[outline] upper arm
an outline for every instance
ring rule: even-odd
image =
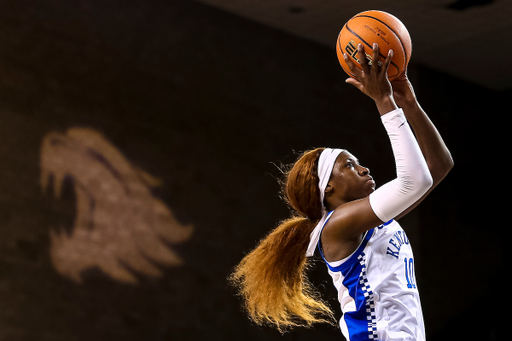
[[[344,204],[336,208],[332,214],[329,220],[326,224],[322,235],[329,241],[342,241],[352,240],[359,237],[363,233],[383,223],[377,216],[371,207],[368,196],[366,198],[355,200]]]

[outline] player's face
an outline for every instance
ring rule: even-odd
[[[375,183],[373,179],[370,175],[369,169],[360,165],[358,159],[350,153],[344,150],[337,158],[326,191],[326,196],[331,204],[331,205],[336,207],[344,203],[366,197],[375,190]]]

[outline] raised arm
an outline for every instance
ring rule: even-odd
[[[414,132],[423,155],[426,161],[431,175],[433,179],[433,184],[429,191],[424,195],[413,205],[397,217],[397,219],[404,216],[422,202],[427,195],[442,181],[453,167],[454,163],[450,153],[438,131],[418,102],[412,86],[405,72],[392,82],[393,94],[396,104],[402,108]]]
[[[358,46],[362,69],[356,68],[346,56],[347,63],[358,79],[349,78],[346,82],[353,85],[374,100],[380,114],[382,122],[389,136],[393,151],[397,170],[397,178],[385,184],[367,196],[354,200],[355,196],[345,195],[342,183],[349,187],[349,181],[345,182],[346,173],[351,174],[352,167],[345,171],[346,166],[341,161],[339,168],[335,167],[326,190],[327,206],[334,211],[326,224],[322,234],[324,251],[327,259],[339,259],[352,249],[352,246],[357,245],[363,232],[391,219],[396,218],[422,197],[432,185],[432,179],[427,164],[417,141],[413,134],[402,110],[398,109],[394,98],[392,86],[387,78],[387,69],[393,54],[388,55],[381,68],[371,68],[366,61],[362,46]],[[368,175],[368,170],[358,164],[356,168],[358,174],[363,177]],[[373,46],[373,57],[376,61],[379,56],[379,46]],[[336,197],[337,186],[339,190]]]

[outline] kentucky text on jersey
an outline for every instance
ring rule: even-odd
[[[387,247],[387,249],[386,254],[390,255],[398,259],[399,257],[400,250],[403,245],[409,245],[409,240],[406,235],[404,231],[397,231],[389,241],[390,246]]]

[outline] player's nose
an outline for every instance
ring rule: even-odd
[[[370,172],[369,168],[361,166],[359,166],[359,173],[361,176],[365,176],[370,174]]]

